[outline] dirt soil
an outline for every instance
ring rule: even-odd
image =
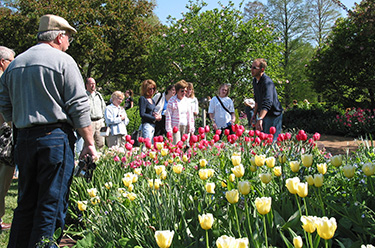
[[[355,151],[358,147],[358,146],[362,141],[357,140],[354,138],[350,137],[346,137],[329,135],[321,135],[320,139],[317,143],[319,148],[325,148],[326,150],[334,155],[341,154],[346,154],[347,150],[349,150],[349,152]]]

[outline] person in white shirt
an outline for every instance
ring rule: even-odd
[[[214,130],[220,129],[224,129],[229,127],[234,124],[236,119],[235,114],[234,106],[233,102],[228,96],[230,92],[229,84],[222,84],[219,88],[219,92],[218,96],[213,97],[209,104],[208,113],[212,122]]]
[[[193,112],[195,119],[198,116],[199,112],[199,107],[197,98],[195,96],[193,83],[189,82],[188,83],[188,84],[186,96],[188,100],[189,101],[192,108],[192,112]]]
[[[156,105],[155,110],[156,113],[161,114],[162,118],[161,121],[156,122],[155,125],[155,131],[154,136],[166,135],[165,124],[165,113],[167,109],[168,102],[172,96],[174,96],[176,92],[175,87],[174,85],[169,85],[163,93],[158,93],[154,95],[153,99]]]
[[[112,103],[106,107],[105,114],[105,120],[107,124],[110,128],[110,134],[107,138],[107,144],[109,148],[113,146],[121,146],[125,145],[125,137],[127,134],[126,124],[127,126],[129,122],[125,109],[122,107],[120,105],[124,99],[124,94],[120,91],[115,91],[111,97]]]

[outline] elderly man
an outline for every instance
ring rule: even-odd
[[[104,112],[106,108],[106,105],[104,100],[102,96],[96,89],[96,83],[94,79],[92,78],[88,78],[86,84],[86,92],[88,96],[90,104],[91,110],[91,119],[94,138],[96,146],[100,149],[104,146],[104,137],[100,135],[100,130],[104,125]]]
[[[2,217],[4,216],[5,212],[5,197],[7,193],[11,183],[14,171],[14,167],[7,165],[3,162],[0,162],[0,220],[1,230],[9,230],[11,225],[11,224],[7,223],[3,223]],[[7,47],[0,46],[0,77],[8,66],[10,62],[14,60],[15,52]],[[4,124],[4,120],[2,115],[0,113],[0,126]]]
[[[21,54],[8,66],[0,80],[0,111],[4,117],[5,121],[12,121],[18,130],[15,148],[15,161],[19,168],[18,199],[18,205],[15,210],[13,219],[8,247],[34,247],[44,238],[52,238],[55,231],[59,228],[63,229],[68,205],[69,189],[72,179],[74,167],[74,147],[75,139],[73,128],[77,129],[79,133],[85,140],[85,144],[81,154],[82,159],[89,155],[96,157],[96,152],[91,128],[90,107],[84,87],[84,83],[77,65],[73,58],[65,53],[72,41],[71,35],[77,32],[63,17],[52,15],[41,16],[37,37],[39,43]]]

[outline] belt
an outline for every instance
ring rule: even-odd
[[[67,123],[62,123],[63,122],[59,123],[43,124],[37,124],[30,127],[22,128],[19,130],[32,130],[43,129],[60,128],[71,130],[73,129],[71,125]]]
[[[97,121],[103,119],[101,118],[91,118],[91,121]]]

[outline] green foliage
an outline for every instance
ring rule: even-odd
[[[195,3],[191,0],[187,11],[180,20],[170,19],[170,25],[157,35],[153,37],[153,45],[150,50],[148,73],[159,85],[165,86],[183,79],[194,83],[195,92],[198,98],[214,95],[221,83],[230,83],[234,86],[231,90],[231,97],[236,101],[242,101],[245,96],[252,96],[251,76],[250,65],[252,60],[259,57],[265,57],[268,62],[267,74],[277,82],[282,70],[279,66],[281,60],[280,47],[277,42],[277,37],[268,23],[259,18],[254,19],[244,22],[241,13],[230,3],[220,9],[215,9],[202,12],[201,10],[205,3]]]
[[[375,1],[363,0],[349,16],[348,18],[338,20],[331,34],[328,38],[326,43],[322,48],[317,50],[315,56],[309,65],[308,69],[309,75],[314,84],[316,91],[323,94],[325,100],[341,104],[347,107],[375,108],[375,99],[374,95],[375,89],[375,85],[374,81],[375,75],[375,42],[374,17]]]
[[[141,123],[141,118],[139,112],[139,107],[138,105],[134,105],[134,107],[127,110],[126,112],[129,119],[129,123],[126,128],[127,128],[127,130],[128,134],[131,134],[140,127]]]

